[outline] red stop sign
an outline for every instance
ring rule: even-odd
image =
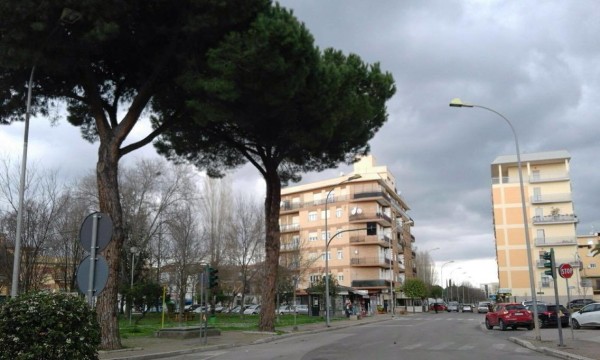
[[[571,278],[571,277],[573,274],[573,269],[571,265],[567,263],[564,263],[559,266],[559,275],[563,278]]]

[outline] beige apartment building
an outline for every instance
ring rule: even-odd
[[[576,225],[578,220],[574,210],[569,172],[570,154],[566,151],[557,151],[534,153],[521,155],[526,208],[535,286],[538,300],[554,303],[554,285],[552,277],[545,275],[544,261],[541,255],[554,248],[556,264],[569,263],[577,274],[582,268],[577,245]],[[511,294],[511,300],[523,301],[531,298],[530,283],[517,162],[515,155],[497,157],[491,165],[493,212],[500,292]],[[565,279],[558,277],[558,288],[561,304],[567,300],[567,287]],[[574,285],[576,279],[570,279],[569,286]]]
[[[326,256],[330,274],[339,284],[362,296],[372,310],[377,305],[388,306],[392,292],[395,305],[403,297],[398,288],[406,278],[415,277],[413,243],[415,239],[409,231],[413,223],[408,214],[409,207],[398,191],[395,178],[386,166],[376,166],[373,156],[367,156],[355,163],[353,173],[313,183],[284,188],[281,193],[280,227],[281,231],[281,265],[295,270],[299,277],[298,292],[306,291],[319,279],[325,276]],[[339,297],[333,307],[341,309]],[[372,227],[376,232],[367,231],[367,227]],[[331,239],[327,249],[325,239]]]

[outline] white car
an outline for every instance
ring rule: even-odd
[[[243,314],[250,315],[254,314],[258,314],[260,313],[261,305],[250,305],[244,310]]]
[[[576,312],[571,315],[571,322],[574,329],[578,329],[582,326],[593,326],[600,327],[600,303],[594,303],[587,305],[580,310]]]

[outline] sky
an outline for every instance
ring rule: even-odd
[[[330,47],[358,55],[367,63],[379,62],[382,69],[392,73],[398,92],[387,104],[388,121],[370,142],[372,154],[380,165],[387,165],[396,178],[398,189],[408,202],[415,225],[412,229],[418,249],[428,251],[437,266],[438,276],[478,284],[497,282],[491,203],[491,162],[499,155],[515,154],[515,141],[509,127],[498,115],[479,108],[452,108],[447,105],[454,98],[494,109],[510,120],[518,136],[521,153],[566,150],[571,154],[571,175],[575,212],[579,220],[578,235],[600,231],[599,201],[600,195],[600,144],[598,137],[600,100],[600,23],[597,19],[600,3],[594,0],[566,1],[488,1],[430,0],[410,1],[384,0],[369,1],[349,0],[282,0],[279,4],[293,10],[297,18],[306,24],[321,49]],[[97,146],[81,140],[76,129],[63,120],[51,127],[47,119],[34,118],[31,126],[28,156],[30,162],[60,170],[62,176],[74,176],[94,170],[97,158]],[[6,154],[20,160],[23,143],[23,124],[0,127],[0,156]],[[264,193],[264,183],[254,168],[246,166],[230,174],[238,186]],[[343,165],[336,169],[303,175],[303,183],[321,180],[353,171],[351,166]],[[128,156],[127,161],[156,155],[150,145]],[[149,128],[146,122],[137,127],[133,139],[142,137]]]

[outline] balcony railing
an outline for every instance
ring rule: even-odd
[[[530,176],[529,178],[529,182],[532,183],[552,182],[556,181],[560,181],[569,180],[569,174],[566,172],[559,172],[557,173],[542,174],[535,176]]]
[[[582,262],[580,261],[565,259],[555,259],[556,264],[557,268],[560,264],[567,263],[568,263],[574,268],[582,268]],[[540,259],[536,261],[536,264],[538,268],[543,268],[546,261],[547,260],[545,260]]]
[[[280,246],[280,250],[283,251],[296,251],[300,250],[300,246],[299,243],[282,243]]]
[[[531,196],[531,203],[534,204],[551,203],[568,202],[572,201],[572,197],[570,193],[560,193],[558,194],[551,194],[537,195]]]
[[[379,288],[384,287],[386,288],[389,287],[389,280],[379,279],[375,279],[371,280],[353,280],[351,284],[352,287],[360,288],[379,287]]]
[[[565,236],[563,237],[544,237],[540,238],[536,237],[535,240],[535,245],[538,246],[560,246],[573,245],[577,244],[577,240],[576,237],[569,236]]]
[[[300,225],[296,223],[292,223],[294,224],[281,224],[280,227],[280,232],[284,232],[299,231],[300,227]]]
[[[377,244],[385,247],[389,247],[391,243],[391,239],[387,236],[367,235],[360,235],[356,236],[350,236],[350,243],[357,245],[372,245]]]
[[[563,223],[577,223],[578,221],[577,216],[573,214],[566,214],[562,215],[557,215],[535,216],[532,219],[533,224],[542,224]]]
[[[366,191],[364,192],[358,192],[354,193],[353,198],[354,199],[373,198],[377,198],[382,197],[387,200],[389,201],[390,197],[386,192],[382,191]]]
[[[354,214],[349,216],[349,221],[371,220],[376,220],[380,219],[385,221],[386,222],[391,224],[392,220],[390,217],[383,213],[361,213],[359,214]]]
[[[351,266],[378,266],[389,267],[390,263],[390,260],[386,258],[370,257],[354,257],[356,258],[351,258],[350,262]]]

